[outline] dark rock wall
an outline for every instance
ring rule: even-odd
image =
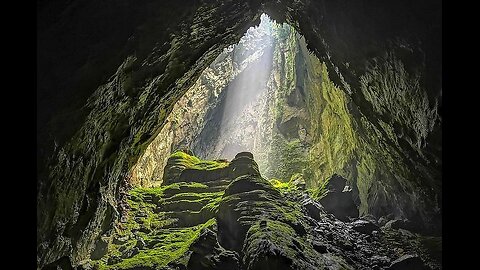
[[[38,267],[68,256],[75,266],[93,251],[95,239],[111,230],[111,222],[117,218],[118,185],[162,126],[174,103],[195,81],[199,75],[226,46],[237,42],[246,29],[256,23],[264,10],[280,21],[285,19],[304,35],[310,48],[331,70],[333,81],[344,88],[353,100],[350,109],[358,119],[363,118],[384,135],[388,130],[380,120],[392,127],[396,134],[403,134],[396,143],[384,136],[387,142],[400,149],[402,159],[423,175],[429,175],[425,181],[433,181],[429,197],[440,194],[441,138],[441,118],[435,115],[435,106],[441,108],[441,4],[437,1],[285,1],[278,3],[269,1],[220,1],[91,1],[40,2],[38,9],[37,82],[38,86],[37,149],[38,170],[37,189],[37,223]],[[405,97],[419,96],[418,103],[401,102]],[[390,74],[405,74],[400,77]]]

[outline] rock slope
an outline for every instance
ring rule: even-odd
[[[80,269],[259,269],[435,269],[441,269],[441,238],[424,236],[409,231],[403,226],[392,226],[396,221],[380,222],[370,217],[349,217],[342,221],[327,211],[317,199],[313,199],[312,191],[305,190],[300,181],[284,183],[266,180],[261,175],[251,153],[245,152],[239,153],[231,162],[201,161],[183,152],[177,152],[170,157],[165,173],[171,177],[161,187],[149,188],[135,188],[129,191],[128,199],[129,209],[125,214],[125,220],[118,224],[112,234],[97,242],[96,248],[90,260],[81,265]],[[323,197],[328,196],[338,182],[334,176]]]

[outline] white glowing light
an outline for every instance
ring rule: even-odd
[[[265,92],[271,74],[273,59],[274,40],[272,27],[273,23],[267,15],[264,13],[261,17],[261,23],[256,27],[249,28],[234,49],[235,62],[245,70],[232,82],[231,82],[226,90],[225,105],[221,123],[219,127],[220,132],[217,149],[221,149],[217,156],[223,158],[232,159],[234,155],[241,151],[246,151],[255,152],[255,147],[258,136],[253,136],[260,132],[258,123],[263,122],[259,118],[264,114],[257,110],[262,109],[260,101],[261,94]]]

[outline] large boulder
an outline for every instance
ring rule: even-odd
[[[205,228],[191,246],[192,253],[188,262],[187,267],[190,270],[220,270],[225,269],[232,270],[236,270],[240,269],[240,264],[237,253],[232,251],[226,250],[217,243],[216,233],[209,228]]]
[[[218,238],[221,245],[228,249],[240,252],[243,244],[243,241],[248,230],[255,221],[267,216],[271,218],[275,217],[281,219],[283,213],[277,211],[283,205],[283,201],[280,192],[274,189],[268,181],[260,177],[256,177],[251,175],[244,175],[237,178],[228,186],[220,203],[219,204],[217,217],[218,227]]]
[[[240,176],[245,175],[260,176],[259,168],[257,164],[254,160],[253,158],[253,154],[249,152],[240,152],[242,153],[238,153],[232,161],[230,167],[231,167],[230,176],[231,179],[234,179]]]
[[[321,268],[315,258],[317,254],[311,245],[309,245],[298,236],[293,228],[282,222],[271,220],[262,220],[251,227],[248,231],[243,249],[244,257],[244,262],[246,269],[257,270],[278,270],[301,269],[317,269]]]
[[[254,160],[247,154],[240,153],[231,163],[234,180],[227,188],[219,205],[217,215],[218,233],[217,237],[219,243],[222,247],[242,254],[242,261],[245,269],[323,269],[323,261],[318,259],[318,254],[313,247],[305,241],[306,229],[308,225],[300,206],[288,203],[285,197],[269,182],[257,174],[258,167]]]
[[[178,182],[205,182],[218,180],[227,178],[230,172],[228,162],[222,161],[205,161],[200,159],[195,156],[191,155],[191,151],[185,152],[181,151],[177,151],[170,156],[165,167],[164,172],[162,185],[166,185]]]
[[[371,221],[359,219],[359,220],[352,222],[352,229],[359,232],[364,234],[371,235],[374,231],[378,231],[380,230],[379,226],[374,223]]]

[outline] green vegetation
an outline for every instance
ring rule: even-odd
[[[202,160],[197,157],[181,151],[177,151],[170,156],[168,160],[164,171],[163,178],[163,184],[169,184],[173,183],[177,181],[181,174],[185,169],[189,169],[207,171],[211,171],[224,168],[228,166],[230,162],[226,161]]]
[[[209,211],[213,213],[217,213],[219,204],[221,202],[224,192],[222,191],[223,192],[212,193],[216,195],[216,197],[210,200],[202,209],[202,211]]]
[[[273,179],[269,179],[269,181],[273,186],[275,188],[284,191],[282,190],[286,190],[290,189],[290,187],[289,182],[282,182],[282,181],[278,179],[272,178]]]
[[[274,134],[273,139],[272,145],[271,156],[269,156],[269,165],[267,170],[264,174],[268,177],[274,177],[282,179],[289,179],[297,173],[301,173],[307,165],[307,160],[306,151],[299,139],[295,139],[291,141],[287,141],[279,134]]]
[[[177,151],[170,156],[170,159],[175,160],[176,165],[182,165],[186,167],[186,168],[204,170],[213,170],[226,167],[230,164],[228,162],[208,160],[202,160],[195,156],[187,154],[187,153],[181,151]]]
[[[308,105],[310,113],[319,117],[311,117],[311,129],[315,135],[313,144],[309,151],[309,167],[314,174],[308,178],[310,183],[315,183],[311,186],[318,186],[330,176],[335,173],[344,173],[345,168],[353,157],[354,152],[357,147],[357,140],[353,126],[353,119],[347,107],[347,97],[344,91],[334,84],[330,79],[325,63],[321,63],[318,59],[313,59],[311,63],[311,71],[321,82],[321,84],[311,84],[310,91],[311,98]]]
[[[326,184],[327,186],[328,181],[325,181],[321,183],[320,186],[313,188],[307,190],[311,197],[316,200],[319,200],[324,197],[327,193]]]
[[[165,266],[169,263],[181,257],[188,250],[190,246],[198,237],[202,229],[209,227],[216,223],[214,217],[205,223],[189,228],[173,229],[160,231],[154,236],[143,235],[146,245],[152,245],[148,249],[140,250],[137,254],[130,258],[120,259],[121,253],[120,250],[125,250],[129,248],[134,248],[134,244],[137,241],[131,241],[124,245],[119,246],[115,245],[111,246],[109,251],[112,257],[118,258],[121,261],[110,265],[104,261],[100,261],[98,265],[100,269],[130,269],[136,267],[146,267],[157,268]]]
[[[213,225],[217,222],[213,217],[224,192],[209,192],[208,186],[195,182],[189,183],[181,182],[160,187],[148,188],[138,187],[129,191],[127,202],[130,208],[125,222],[120,223],[112,237],[106,256],[94,262],[98,269],[128,269],[139,267],[160,268],[174,261],[180,262],[192,243],[197,239],[202,229]],[[187,216],[200,217],[195,226],[183,227],[177,225]],[[202,214],[206,212],[211,214]]]
[[[246,261],[250,264],[260,263],[265,257],[278,256],[288,258],[292,264],[291,268],[302,268],[296,263],[304,263],[301,261],[306,261],[315,262],[318,256],[311,246],[306,243],[305,239],[299,236],[292,227],[282,222],[268,219],[264,219],[257,222],[248,230],[243,251],[247,256]],[[299,253],[301,254],[302,260],[299,259]]]
[[[299,190],[299,188],[296,183],[296,180],[302,177],[302,174],[298,173],[294,173],[288,182],[285,182],[280,179],[275,178],[269,179],[269,181],[273,186],[276,189],[284,193],[286,192],[290,192],[294,191]]]

